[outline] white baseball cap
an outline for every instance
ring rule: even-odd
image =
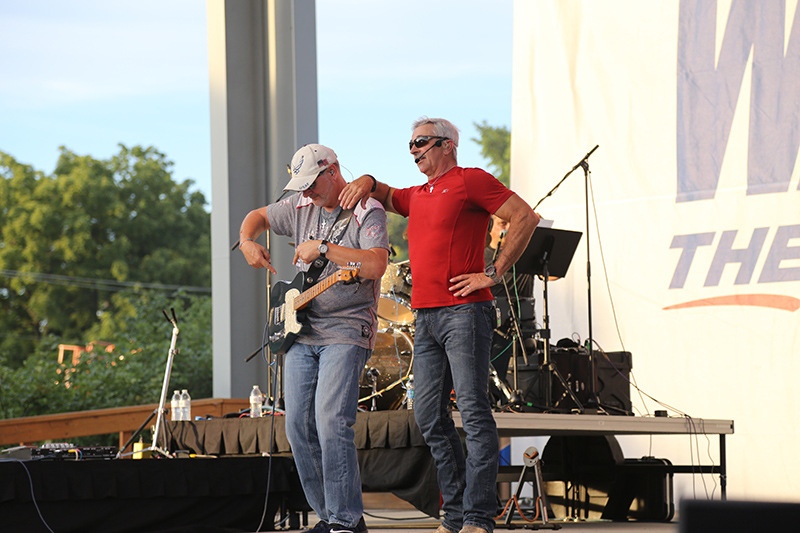
[[[285,186],[284,191],[304,191],[313,183],[321,172],[337,161],[337,157],[333,150],[322,145],[316,144],[308,144],[299,149],[294,155],[289,169],[292,177],[287,185]]]

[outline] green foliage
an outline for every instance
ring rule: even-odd
[[[105,352],[102,346],[96,346],[92,352],[84,353],[79,364],[72,368],[70,360],[60,365],[57,360],[59,339],[49,335],[40,342],[35,353],[16,370],[0,366],[0,418],[8,418],[155,403],[159,402],[172,334],[172,327],[161,311],[174,308],[178,321],[179,332],[171,374],[169,394],[174,389],[188,389],[194,398],[210,398],[212,390],[211,321],[211,298],[207,296],[188,295],[184,293],[166,294],[160,291],[122,293],[118,295],[136,312],[114,322],[122,326],[119,331],[107,340],[115,346],[111,352]]]
[[[154,148],[120,146],[119,153],[106,161],[77,155],[63,148],[55,171],[50,177],[0,151],[0,418],[7,418],[155,403],[159,402],[173,328],[161,312],[174,307],[180,329],[170,382],[171,389],[186,388],[196,399],[212,396],[211,296],[195,289],[210,286],[210,218],[202,193],[188,191],[193,182],[175,183],[171,176],[172,163]],[[58,363],[59,344],[87,345],[94,340],[115,345],[109,353],[101,343],[82,355],[80,363],[73,368],[70,359],[63,364]],[[73,440],[78,444],[83,440],[115,445],[116,435]]]
[[[488,125],[485,120],[481,124],[473,123],[479,132],[480,138],[470,139],[481,146],[481,155],[489,161],[489,169],[496,178],[509,188],[510,184],[510,160],[511,132],[504,126],[496,127]]]
[[[407,230],[408,222],[406,218],[394,213],[387,213],[387,227],[390,244],[395,252],[396,256],[390,256],[390,260],[398,262],[408,259],[408,245]]]
[[[42,340],[51,336],[71,344],[87,343],[85,334],[100,324],[99,314],[109,313],[119,318],[132,311],[113,295],[120,288],[112,283],[155,283],[179,286],[210,287],[210,218],[203,193],[189,191],[193,181],[173,182],[171,174],[172,163],[156,149],[120,145],[119,153],[106,161],[77,155],[63,147],[54,174],[47,176],[0,152],[0,354],[0,363],[16,368],[31,355]],[[107,280],[111,283],[97,283],[93,280]],[[104,335],[114,327],[99,331]],[[122,315],[114,312],[121,305]]]

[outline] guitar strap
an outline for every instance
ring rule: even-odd
[[[343,209],[332,226],[325,240],[331,243],[338,244],[342,237],[349,223],[353,213],[352,209],[345,210]],[[318,257],[313,263],[305,275],[304,279],[303,290],[306,290],[314,285],[329,261],[327,258]]]

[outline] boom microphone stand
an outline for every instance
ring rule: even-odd
[[[597,377],[593,346],[592,310],[591,289],[591,276],[589,218],[589,190],[588,181],[590,173],[588,159],[600,145],[596,145],[568,172],[564,176],[534,207],[534,210],[547,198],[551,196],[558,188],[573,172],[579,168],[584,169],[585,217],[585,227],[587,239],[586,258],[587,294],[588,334],[587,342],[589,355],[590,377],[589,397],[586,407],[594,409],[600,408],[600,404],[597,396],[596,383]]]
[[[177,325],[177,321],[174,310],[171,308],[172,319],[167,315],[166,311],[162,309],[164,315],[168,322],[172,323],[172,335],[162,387],[159,405],[155,411],[156,417],[156,421],[152,445],[142,450],[125,454],[122,453],[133,440],[142,430],[152,418],[153,413],[131,437],[117,455],[117,458],[148,451],[157,453],[170,459],[174,456],[164,449],[167,448],[166,436],[164,434],[165,448],[158,447],[158,441],[161,436],[164,419],[166,398],[170,380],[172,366],[176,352],[177,354],[176,345],[177,338],[179,331]]]

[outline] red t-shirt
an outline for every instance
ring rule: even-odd
[[[462,274],[484,271],[484,247],[490,215],[496,212],[513,193],[495,178],[481,169],[454,167],[436,181],[432,193],[429,184],[394,190],[392,198],[393,207],[399,214],[408,217],[409,256],[412,270],[412,308],[423,308],[449,306],[465,303],[487,301],[493,298],[489,288],[476,291],[465,297],[455,297],[449,289],[452,285],[450,278]]]

